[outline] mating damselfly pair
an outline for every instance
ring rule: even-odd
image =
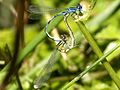
[[[57,43],[57,47],[56,48],[49,59],[48,62],[43,68],[40,73],[40,76],[37,78],[36,79],[34,83],[34,88],[36,89],[41,88],[41,87],[45,81],[49,79],[51,71],[51,69],[52,65],[56,62],[51,58],[54,58],[57,52],[57,50],[61,51],[62,52],[66,52],[73,48],[75,45],[75,40],[74,35],[67,21],[68,16],[72,16],[75,22],[82,21],[86,20],[89,16],[90,14],[90,12],[94,6],[96,2],[96,0],[91,0],[92,3],[87,5],[86,6],[86,2],[84,2],[88,0],[85,0],[81,1],[81,3],[76,5],[75,7],[71,7],[64,9],[66,10],[55,15],[50,19],[46,25],[44,31],[45,29],[45,32],[48,37],[49,38],[55,42]],[[64,17],[64,21],[69,33],[70,39],[71,39],[69,43],[67,42],[68,40],[66,35],[61,35],[61,38],[59,39],[57,39],[49,34],[48,30],[48,26],[49,26],[51,22],[54,22],[54,20],[56,17],[60,17],[58,16],[62,16]]]

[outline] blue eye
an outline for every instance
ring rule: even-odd
[[[77,8],[81,10],[82,8],[83,7],[79,4],[78,3]]]

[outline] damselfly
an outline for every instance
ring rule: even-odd
[[[59,13],[54,16],[50,19],[46,25],[45,30],[46,35],[51,39],[57,43],[59,43],[61,41],[65,43],[64,44],[60,46],[59,50],[62,52],[66,52],[73,48],[75,45],[75,40],[74,35],[67,21],[68,16],[71,15],[76,22],[78,21],[82,21],[86,20],[89,16],[90,15],[89,13],[90,11],[94,6],[96,2],[96,0],[85,0],[81,1],[81,4],[79,4],[75,7],[70,7],[65,9],[65,11]],[[64,39],[68,38],[64,35],[62,35],[62,38],[58,39],[57,39],[49,34],[47,30],[48,30],[48,27],[51,22],[53,22],[56,17],[57,17],[60,16],[64,16],[64,21],[68,30],[70,38],[71,39],[69,43],[67,40],[64,40]],[[57,9],[49,8],[40,8],[36,9],[36,7],[32,6],[29,7],[30,12],[35,13],[36,15],[40,13],[46,12],[47,11],[51,11],[52,13],[59,10],[57,7]],[[85,1],[89,1],[91,2],[90,4]],[[39,12],[40,9],[42,12]],[[65,41],[67,42],[65,42],[63,41]]]
[[[63,38],[59,39],[57,39],[49,34],[47,30],[48,30],[48,26],[51,22],[52,21],[57,17],[62,15],[63,17],[64,15],[64,21],[68,30],[70,38],[71,38],[71,42],[70,43],[66,43],[67,41],[66,39],[66,42],[61,46],[63,46],[61,51],[64,52],[66,52],[73,48],[75,45],[75,40],[74,35],[67,21],[68,16],[71,15],[73,17],[74,21],[77,21],[75,22],[79,21],[83,21],[87,19],[89,17],[90,13],[90,12],[93,8],[96,2],[96,0],[91,0],[91,5],[86,2],[84,2],[88,0],[84,0],[80,3],[82,4],[79,4],[75,7],[71,7],[66,9],[66,10],[62,12],[57,14],[50,19],[46,25],[45,30],[46,35],[51,39],[57,43],[61,42],[60,41],[64,42],[64,39]]]
[[[57,43],[61,42],[60,41],[64,42],[64,44],[59,46],[62,46],[58,49],[62,52],[66,52],[70,50],[72,47],[73,49],[73,47],[75,43],[75,39],[72,31],[69,25],[68,26],[67,18],[70,14],[73,15],[73,14],[78,15],[79,14],[80,15],[81,14],[82,16],[82,7],[79,3],[77,6],[78,7],[74,7],[66,8],[65,11],[59,13],[52,17],[46,25],[45,30],[46,35],[51,39],[55,41]],[[66,41],[65,38],[66,40],[66,35],[62,35],[61,37],[63,38],[59,39],[55,39],[57,38],[51,36],[48,32],[48,30],[47,32],[48,26],[56,17],[61,16],[63,15],[64,17],[64,21],[68,30],[70,38],[71,38],[71,43],[70,41],[69,46],[67,42],[64,41]],[[43,12],[38,12],[37,8],[35,11],[35,8],[37,7],[31,6],[29,8],[30,12],[35,13],[37,16],[37,12],[38,14],[41,13]],[[41,10],[44,11],[48,11],[49,9],[48,10],[44,9]],[[51,9],[50,9],[50,10],[54,11]],[[61,47],[61,51],[60,49]]]
[[[86,18],[88,14],[86,16],[87,11],[86,13],[87,10],[84,8],[82,7],[85,7],[80,4],[79,3],[76,7],[72,7],[68,8],[63,12],[59,13],[52,17],[46,25],[45,30],[46,35],[51,39],[57,43],[57,47],[56,48],[52,54],[49,60],[48,61],[48,62],[42,70],[39,77],[37,78],[36,79],[34,83],[34,88],[36,89],[40,88],[45,81],[50,77],[51,69],[52,66],[55,62],[56,61],[52,59],[56,57],[55,56],[57,52],[57,50],[61,51],[62,52],[66,52],[73,48],[75,44],[75,40],[74,35],[69,25],[68,24],[67,19],[70,14],[75,20],[75,21],[79,21],[77,19],[81,20],[81,21]],[[48,26],[51,22],[52,21],[57,17],[60,16],[63,15],[64,17],[64,21],[68,30],[71,40],[71,42],[69,43],[66,42],[68,41],[66,35],[62,35],[60,39],[57,39],[49,34],[47,30],[48,28]],[[93,0],[95,1],[97,0]]]

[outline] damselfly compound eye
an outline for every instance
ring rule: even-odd
[[[96,0],[82,0],[79,5],[79,8],[82,7],[80,11],[82,13],[80,14],[75,16],[75,20],[76,18],[75,22],[81,21],[85,21],[89,18],[91,11],[93,8],[96,2]]]
[[[79,4],[78,3],[77,7],[80,11],[82,8],[83,7]]]

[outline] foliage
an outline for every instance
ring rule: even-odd
[[[30,18],[26,18],[28,19],[27,23],[25,23],[24,29],[25,46],[24,48],[20,49],[17,60],[17,65],[22,62],[20,69],[18,73],[20,78],[21,84],[24,90],[33,90],[33,83],[35,79],[39,76],[40,72],[49,59],[51,54],[54,50],[57,47],[55,42],[46,37],[46,35],[44,31],[44,27],[49,20],[51,16],[55,15],[57,13],[49,15],[51,14],[47,13],[45,13],[40,15],[38,20],[31,20]],[[54,65],[52,65],[51,70],[52,71],[50,77],[44,84],[41,90],[57,90],[61,89],[66,85],[72,80],[88,68],[93,65],[94,62],[98,61],[100,57],[98,59],[97,55],[92,51],[94,51],[89,44],[86,37],[84,37],[82,32],[80,31],[80,27],[75,23],[72,17],[68,17],[68,22],[75,36],[76,42],[76,44],[74,48],[70,50],[66,53],[60,53],[58,50],[57,53],[56,58],[51,58],[53,59],[57,59],[54,61],[56,61]],[[90,16],[87,21],[84,21],[85,26],[86,24],[87,29],[93,36],[95,40],[98,44],[103,53],[109,52],[111,50],[120,43],[120,11],[118,8],[120,4],[119,0],[114,1],[112,0],[97,0],[97,2],[94,8],[90,13]],[[117,86],[115,84],[109,75],[104,67],[101,63],[97,63],[89,72],[87,71],[84,76],[75,82],[73,84],[68,90],[118,90]],[[14,50],[14,43],[16,26],[17,25],[13,24],[9,26],[4,25],[5,23],[0,22],[0,52],[5,54],[5,45],[7,44],[11,53],[11,54],[13,58]],[[70,0],[31,0],[30,4],[33,4],[41,7],[45,6],[55,8],[62,8],[62,9],[59,10],[64,10],[63,8],[65,8],[72,6],[76,6],[77,3],[81,1],[77,0],[74,1]],[[108,61],[116,72],[118,77],[120,76],[120,68],[119,64],[120,54],[120,48],[117,48],[113,53],[107,56],[103,55],[104,58],[107,57]],[[49,33],[55,26],[59,35],[65,34],[69,36],[67,29],[64,22],[63,21],[63,17],[58,17],[51,23],[48,29]],[[17,82],[15,77],[13,77],[10,82],[7,88],[7,90],[17,90],[19,87],[19,85],[15,83]],[[1,66],[0,77],[0,83],[2,83],[2,79],[3,80],[8,69],[8,61],[6,65],[0,65]],[[1,53],[0,54],[0,62],[5,61],[4,59],[1,59],[2,55]],[[11,15],[10,19],[8,21],[12,20],[13,16]],[[54,36],[56,35],[53,35],[58,33],[52,33],[53,37]],[[107,12],[104,11],[107,9]],[[5,13],[7,12],[3,12],[1,13]],[[9,2],[8,5],[9,7]]]

